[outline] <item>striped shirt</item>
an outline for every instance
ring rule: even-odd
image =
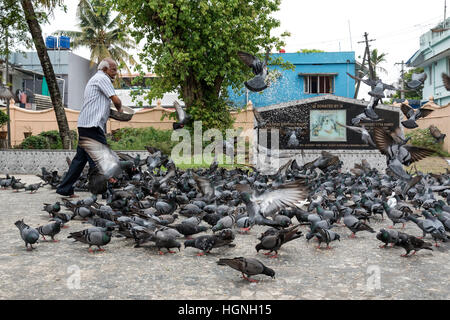
[[[110,108],[111,102],[110,97],[116,95],[111,80],[107,74],[100,70],[89,80],[85,89],[83,106],[79,115],[78,122],[78,127],[82,127],[86,128],[91,127],[100,127],[106,134],[106,124],[110,114]]]

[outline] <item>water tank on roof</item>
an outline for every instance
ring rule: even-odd
[[[45,41],[47,49],[56,49],[57,47],[57,38],[53,36],[48,36]]]
[[[70,37],[64,36],[60,36],[59,39],[59,48],[65,50],[69,50],[70,48]]]

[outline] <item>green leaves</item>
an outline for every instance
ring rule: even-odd
[[[232,124],[226,100],[226,90],[229,85],[238,90],[243,89],[243,84],[251,75],[251,70],[237,58],[237,51],[247,51],[263,59],[266,48],[278,48],[284,45],[282,38],[272,37],[270,32],[281,24],[271,15],[279,8],[280,0],[170,0],[105,0],[124,18],[124,24],[133,28],[132,35],[136,41],[145,40],[140,58],[150,72],[157,73],[160,78],[151,89],[147,99],[161,98],[164,93],[175,90],[179,92],[194,120],[202,120],[206,128],[216,127],[221,128]],[[281,67],[287,67],[280,62]],[[289,35],[284,32],[283,37]]]

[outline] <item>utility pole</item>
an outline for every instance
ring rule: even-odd
[[[8,27],[6,27],[5,33],[6,43],[5,41],[6,49],[6,87],[9,91],[10,90],[9,81],[9,40]],[[8,147],[10,150],[11,146],[11,136],[10,115],[10,100],[8,99],[7,98],[6,105],[8,120],[7,124],[8,140]]]
[[[369,78],[370,80],[374,80],[374,71],[372,66],[370,49],[369,46],[369,42],[375,41],[375,39],[368,40],[368,33],[366,32],[365,31],[364,36],[365,40],[357,43],[365,43],[366,47],[365,48],[363,60],[361,67],[361,69],[363,69],[365,65],[366,58],[367,58],[369,69]],[[358,95],[360,86],[360,81],[357,81],[357,87],[355,91],[355,95],[354,98],[356,99]],[[360,73],[356,76],[361,77]]]
[[[403,90],[405,89],[404,71],[405,62],[403,61],[400,63],[395,63],[395,65],[401,65],[401,84],[402,88],[401,95],[401,99],[405,99],[405,94]]]

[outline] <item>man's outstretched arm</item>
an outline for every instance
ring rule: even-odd
[[[122,112],[122,104],[120,98],[116,95],[112,96],[110,98],[115,106],[118,112]]]

